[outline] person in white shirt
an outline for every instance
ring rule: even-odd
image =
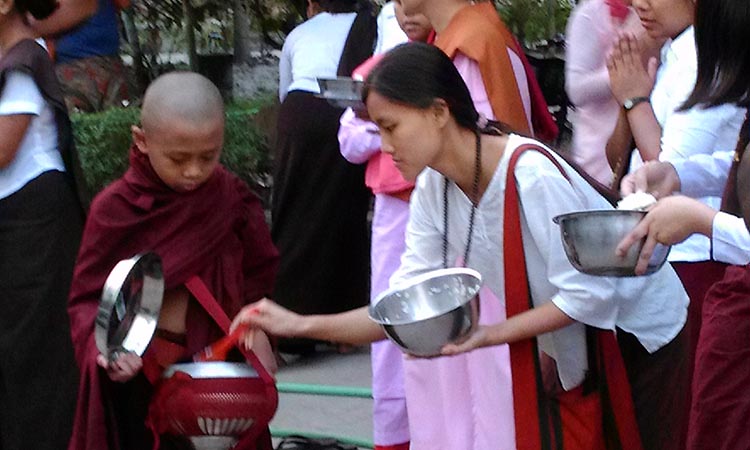
[[[274,296],[281,304],[301,313],[332,313],[367,304],[369,299],[369,229],[367,219],[371,196],[364,184],[364,166],[350,164],[341,156],[337,135],[342,109],[335,107],[319,96],[318,78],[333,78],[343,74],[350,75],[352,70],[372,54],[376,32],[376,19],[369,11],[356,12],[357,0],[317,0],[322,11],[298,26],[289,33],[283,46],[279,64],[279,98],[281,102],[277,125],[277,142],[274,158],[271,218],[272,238],[281,255]],[[281,342],[279,347],[290,354],[315,351],[316,342]]]
[[[683,108],[683,104],[695,86],[697,71],[694,24],[694,0],[634,0],[633,5],[650,37],[668,39],[662,48],[658,71],[654,59],[645,65],[640,54],[640,43],[631,36],[626,35],[616,44],[608,63],[613,94],[621,106],[620,118],[615,130],[633,137],[637,149],[630,160],[630,171],[635,170],[645,161],[653,160],[678,162],[699,154],[708,155],[718,151],[733,151],[745,111],[734,104],[728,104]],[[701,235],[694,235],[671,248],[668,259],[679,275],[691,300],[689,312],[690,343],[688,357],[693,358],[701,326],[702,301],[708,288],[723,276],[726,265],[713,259],[710,239]],[[610,148],[609,160],[624,164],[630,153]],[[721,199],[718,195],[698,197],[702,203],[714,209],[719,208]]]
[[[714,258],[732,265],[727,268],[722,280],[713,285],[705,297],[703,307],[703,324],[697,348],[687,445],[687,450],[714,449],[738,450],[746,448],[750,438],[750,394],[747,388],[750,383],[750,345],[747,340],[750,329],[750,238],[747,226],[750,220],[747,195],[749,170],[747,144],[750,140],[747,118],[737,144],[734,159],[731,152],[717,152],[710,155],[696,155],[685,160],[669,163],[648,163],[623,181],[623,194],[646,189],[661,198],[644,219],[619,246],[619,251],[624,251],[635,242],[647,237],[641,253],[641,261],[647,258],[656,243],[676,243],[695,233],[711,239]],[[696,44],[698,59],[697,83],[684,107],[730,104],[747,108],[750,103],[750,51],[746,44],[750,38],[750,11],[743,0],[697,1],[696,12]],[[712,195],[725,191],[720,212],[684,195],[670,195],[680,191],[691,196]]]
[[[73,268],[83,228],[84,211],[76,176],[80,174],[67,112],[51,59],[29,24],[29,15],[39,20],[48,17],[58,5],[52,0],[12,0],[0,4],[0,291],[2,295],[2,313],[0,317],[0,403],[4,411],[0,415],[0,444],[1,448],[53,450],[66,448],[71,435],[76,398],[78,369],[75,362],[67,309],[67,300],[73,273]]]
[[[537,402],[522,389],[531,386],[536,397],[536,377],[516,374],[516,353],[532,359],[538,356],[533,343],[538,342],[544,367],[549,369],[547,399],[560,407],[562,437],[566,447],[581,449],[603,448],[602,411],[595,405],[589,415],[579,409],[597,396],[587,396],[588,379],[597,369],[589,366],[586,325],[618,332],[639,426],[622,438],[653,442],[653,432],[668,440],[682,408],[672,386],[682,386],[688,371],[681,357],[688,299],[676,275],[668,265],[646,278],[595,277],[578,272],[568,261],[553,216],[573,211],[613,208],[600,194],[560,158],[532,139],[500,132],[497,122],[483,122],[473,105],[468,88],[449,58],[436,48],[418,42],[392,49],[372,71],[363,88],[369,116],[379,126],[383,151],[391,155],[405,179],[416,179],[401,266],[389,281],[392,287],[419,273],[448,266],[465,265],[481,272],[485,285],[480,294],[480,329],[461,346],[444,346],[442,358],[405,361],[407,400],[412,449],[481,450],[514,448],[533,436],[524,412]],[[334,315],[301,316],[287,311],[267,298],[238,314],[238,319],[281,336],[301,336],[356,343],[383,339],[383,331],[369,319],[365,308]],[[529,143],[545,152],[531,151],[518,158],[514,176],[508,172],[517,149]],[[669,367],[670,376],[645,377],[651,366]],[[620,358],[611,332],[602,332],[614,346],[604,358]],[[518,186],[518,198],[506,201],[509,186]],[[627,391],[615,391],[611,398],[628,399]],[[514,238],[517,249],[506,252],[503,247]],[[515,215],[505,215],[509,204],[519,208]],[[528,285],[531,291],[522,296],[515,290]],[[571,412],[579,418],[578,426],[567,420]],[[614,382],[613,372],[607,372],[607,380]],[[515,224],[518,234],[509,232]]]

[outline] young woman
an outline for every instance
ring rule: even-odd
[[[80,170],[72,142],[70,123],[51,60],[45,49],[33,40],[35,35],[28,23],[28,14],[40,20],[55,11],[56,2],[52,0],[11,0],[0,2],[0,144],[0,289],[3,297],[0,325],[0,406],[0,447],[7,448],[65,449],[70,436],[76,396],[77,370],[73,354],[66,304],[76,255],[83,227],[83,208],[79,193]]]
[[[667,196],[675,190],[694,197],[719,194],[726,184],[721,213],[687,196],[668,196],[658,202],[642,222],[620,246],[623,251],[640,237],[648,236],[641,259],[647,258],[655,242],[678,243],[695,232],[711,239],[714,258],[732,265],[727,268],[724,278],[708,291],[703,306],[703,323],[697,349],[687,448],[691,450],[708,449],[741,449],[746,447],[750,437],[747,424],[750,419],[750,396],[746,390],[750,380],[750,368],[747,355],[750,350],[746,338],[750,330],[750,272],[747,265],[750,260],[750,235],[746,226],[750,218],[747,207],[747,178],[750,174],[745,147],[750,137],[750,132],[745,126],[740,134],[733,172],[729,172],[732,152],[716,152],[711,155],[698,155],[685,161],[648,164],[623,182],[624,193],[645,189]],[[743,43],[750,39],[750,13],[745,2],[738,0],[699,0],[696,5],[695,35],[698,58],[697,83],[683,108],[732,104],[747,108],[750,104],[750,49]]]
[[[605,152],[606,143],[614,129],[621,107],[612,94],[606,63],[607,57],[621,32],[627,31],[635,34],[641,38],[647,36],[634,9],[630,7],[631,0],[593,0],[578,3],[572,12],[566,26],[565,83],[566,92],[575,109],[571,116],[573,132],[570,150],[573,159],[599,182],[609,186],[612,180],[612,171],[607,160]],[[655,43],[652,53],[658,54],[658,47]]]
[[[376,125],[370,121],[360,119],[350,107],[342,114],[338,135],[342,155],[350,162],[356,164],[367,163],[365,183],[373,192],[375,199],[373,207],[371,235],[371,303],[382,292],[387,289],[390,277],[397,268],[404,249],[404,236],[409,214],[409,200],[414,184],[404,179],[395,167],[391,158],[380,151],[380,139]],[[409,450],[408,417],[403,385],[403,355],[396,345],[386,340],[371,343],[371,352],[373,391],[373,430],[375,450]],[[400,0],[393,3],[396,20],[400,27],[398,31],[411,41],[426,42],[432,30],[425,16],[421,14],[405,16]],[[383,55],[377,54],[357,68],[353,75],[364,77]],[[384,34],[386,41],[394,40],[389,34]]]
[[[612,436],[602,428],[599,401],[584,386],[596,369],[588,363],[585,325],[619,331],[620,342],[627,353],[636,411],[670,416],[671,399],[665,378],[644,382],[636,368],[653,363],[668,364],[676,383],[683,377],[685,368],[679,359],[680,334],[686,315],[687,298],[675,274],[667,266],[649,278],[618,279],[583,275],[568,263],[553,217],[570,211],[611,208],[607,201],[557,156],[531,151],[521,155],[512,174],[508,170],[517,148],[527,145],[542,146],[534,140],[499,132],[479,118],[467,89],[451,60],[434,47],[413,42],[390,51],[369,76],[364,91],[369,116],[379,125],[383,151],[391,156],[405,179],[417,179],[406,234],[406,250],[391,285],[423,271],[462,263],[481,272],[486,284],[480,295],[481,327],[465,346],[444,348],[446,354],[477,348],[451,357],[406,361],[404,370],[412,449],[461,449],[534,448],[540,433],[529,420],[537,403],[523,393],[537,393],[532,376],[519,375],[521,357],[533,358],[532,338],[537,337],[544,367],[550,369],[549,388],[542,397],[554,404],[564,448],[602,449]],[[237,317],[274,334],[359,343],[383,338],[382,330],[368,319],[364,308],[332,316],[298,316],[265,299]],[[530,296],[518,291],[527,278],[535,308],[525,311]],[[672,425],[660,417],[656,432],[668,433]],[[518,198],[506,202],[507,188],[517,186]],[[627,392],[613,386],[613,398],[623,399]],[[571,416],[584,417],[577,426],[568,421]],[[608,361],[620,357],[616,350],[605,355]],[[505,209],[518,208],[512,221]],[[626,437],[638,437],[637,430]]]

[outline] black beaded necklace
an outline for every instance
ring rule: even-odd
[[[463,263],[465,267],[468,263],[473,233],[474,221],[478,202],[479,184],[481,172],[481,134],[479,130],[475,131],[476,137],[475,166],[474,178],[470,200],[472,205],[469,221],[468,235],[464,254]],[[444,229],[442,254],[443,258],[443,267],[447,269],[448,233],[448,210],[449,206],[448,197],[448,192],[449,180],[444,176],[443,191],[443,225]]]

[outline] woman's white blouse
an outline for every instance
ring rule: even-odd
[[[298,26],[287,36],[282,49],[279,66],[279,97],[281,102],[291,90],[299,90],[316,93],[320,93],[317,78],[329,78],[336,77],[339,62],[349,31],[357,13],[346,13],[332,14],[324,12],[316,15]]]
[[[4,88],[0,96],[0,115],[32,115],[31,121],[16,153],[14,158],[8,166],[0,169],[0,199],[8,197],[22,188],[29,182],[43,173],[52,170],[64,171],[64,165],[58,149],[57,127],[52,109],[44,99],[40,91],[30,75],[17,71],[13,71],[8,74]]]
[[[621,278],[590,276],[577,271],[568,261],[563,249],[559,228],[551,219],[557,215],[581,210],[612,209],[611,205],[571,168],[560,160],[569,177],[569,182],[548,159],[537,152],[528,152],[519,159],[515,172],[521,206],[522,235],[531,294],[535,306],[551,300],[564,312],[579,323],[540,337],[540,348],[557,361],[561,381],[567,390],[581,383],[587,370],[584,323],[603,329],[619,328],[634,334],[649,352],[654,352],[672,340],[682,328],[686,320],[688,298],[677,276],[668,264],[655,274],[643,277]],[[391,286],[418,273],[441,267],[443,239],[443,176],[428,167],[418,178],[416,189],[411,198],[410,215],[406,238],[406,249],[401,261],[401,266],[391,279]],[[485,284],[504,306],[503,233],[503,213],[505,180],[510,154],[521,144],[536,141],[511,134],[505,153],[476,211],[473,240],[468,266],[482,273]],[[449,188],[449,212],[448,261],[459,263],[465,249],[471,202],[452,182]]]

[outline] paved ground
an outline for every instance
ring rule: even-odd
[[[372,400],[367,398],[313,395],[281,392],[278,410],[271,424],[272,431],[301,431],[311,433],[318,433],[332,437],[352,438],[364,448],[364,443],[372,441]],[[300,387],[297,384],[313,384],[312,388],[319,386],[336,386],[371,389],[371,372],[369,348],[365,347],[348,353],[323,352],[294,360],[281,367],[277,375],[277,381],[282,386]],[[279,438],[274,438],[274,444],[279,443]],[[361,391],[364,389],[348,389],[352,391]]]

